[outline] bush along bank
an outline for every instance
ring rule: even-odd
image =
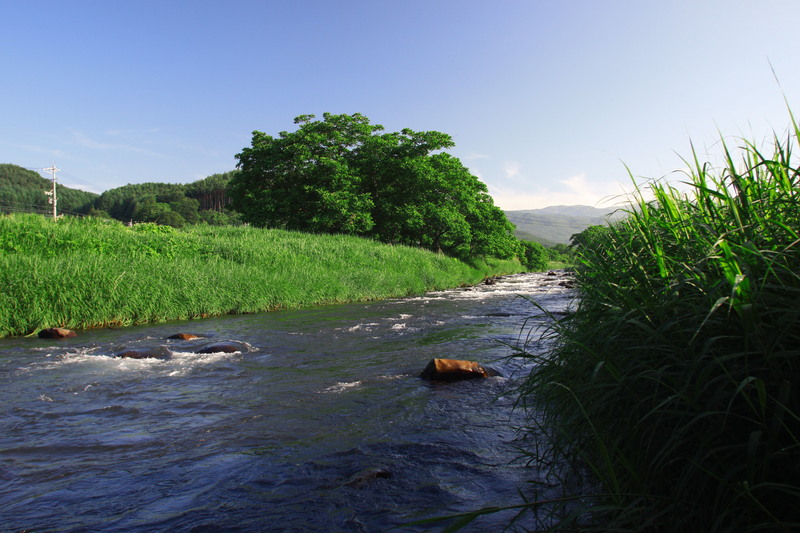
[[[580,489],[565,489],[563,501],[530,505],[560,518],[559,530],[638,531],[796,531],[800,526],[800,228],[800,168],[791,153],[800,138],[800,130],[794,118],[788,138],[776,138],[768,153],[747,141],[735,150],[722,142],[723,168],[716,170],[695,156],[688,162],[688,193],[658,181],[641,187],[635,192],[628,219],[594,232],[590,241],[578,249],[577,272],[579,300],[575,313],[558,322],[550,332],[556,348],[542,356],[523,350],[538,363],[523,387],[521,399],[532,411],[530,433],[544,432],[554,446],[546,453],[531,450],[531,455],[556,476],[587,475]]]
[[[364,301],[420,294],[427,291],[477,283],[488,276],[524,271],[518,260],[479,259],[468,263],[413,247],[386,245],[353,236],[319,235],[237,226],[192,226],[180,230],[150,223],[127,227],[115,221],[92,218],[63,218],[53,221],[37,215],[16,215],[0,216],[0,336],[25,335],[50,326],[78,329],[196,318],[233,313],[244,313],[354,301]]]

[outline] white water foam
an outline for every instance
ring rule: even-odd
[[[212,365],[224,360],[231,360],[242,355],[241,351],[229,353],[219,352],[204,354],[199,354],[192,352],[172,351],[169,359],[147,358],[138,359],[132,358],[115,357],[107,353],[96,353],[101,350],[96,346],[74,350],[60,354],[48,353],[45,360],[17,369],[21,373],[27,373],[42,371],[73,369],[85,371],[97,375],[115,374],[162,373],[171,376],[183,376],[196,368]]]
[[[360,380],[356,381],[350,382],[339,382],[332,386],[326,388],[319,392],[323,393],[340,393],[353,388],[360,386],[363,382]]]

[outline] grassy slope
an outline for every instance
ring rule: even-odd
[[[419,249],[386,245],[349,236],[326,236],[244,227],[199,226],[181,230],[147,224],[127,228],[116,221],[62,218],[57,223],[35,215],[0,216],[0,336],[29,334],[45,327],[85,328],[203,317],[231,313],[244,313],[349,301],[363,301],[416,294],[431,290],[479,282],[485,276],[522,271],[517,261],[491,261],[472,265]]]

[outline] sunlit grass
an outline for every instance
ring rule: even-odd
[[[550,467],[550,474],[566,487],[563,499],[529,507],[548,510],[560,519],[558,530],[637,531],[796,531],[800,526],[800,247],[800,170],[792,152],[800,138],[800,130],[792,116],[792,128],[786,138],[776,138],[768,153],[745,140],[734,150],[725,142],[720,146],[727,165],[716,170],[695,156],[686,162],[690,169],[680,189],[660,181],[642,185],[634,195],[628,218],[610,226],[594,246],[580,250],[577,268],[580,300],[576,311],[547,333],[556,347],[541,356],[522,346],[522,352],[538,363],[521,392],[533,416],[528,435],[535,440],[547,436],[550,448],[529,449],[531,459]]]
[[[146,223],[129,228],[112,220],[63,218],[55,221],[33,215],[0,216],[0,336],[28,334],[45,327],[83,328],[196,318],[231,313],[245,313],[353,301],[363,301],[420,294],[426,291],[479,282],[486,276],[523,270],[517,261],[480,261],[471,265],[442,255],[410,247],[385,245],[369,240],[346,236],[326,236],[244,227],[197,226],[181,230]]]

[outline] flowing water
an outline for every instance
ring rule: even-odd
[[[514,385],[527,368],[502,342],[516,342],[521,332],[548,319],[519,294],[530,296],[550,311],[563,312],[570,304],[572,292],[558,285],[563,278],[538,274],[507,276],[493,285],[430,293],[421,297],[126,328],[84,331],[76,338],[57,340],[30,338],[0,339],[0,531],[386,531],[421,531],[440,528],[442,524],[412,525],[416,520],[520,502],[519,493],[537,473],[518,459],[514,426],[524,421],[523,411],[514,408]],[[426,382],[417,376],[430,359],[438,357],[475,360],[497,369],[502,376],[451,383]],[[112,358],[121,349],[163,347],[169,349],[169,360]],[[498,513],[477,519],[466,531],[498,531],[513,515]],[[198,348],[212,341],[236,341],[243,349],[234,353],[197,354]],[[178,331],[208,336],[188,341],[165,339]]]

